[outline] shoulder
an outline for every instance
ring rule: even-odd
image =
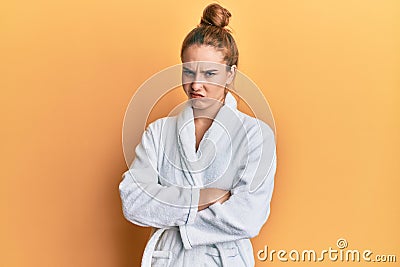
[[[248,115],[238,110],[238,113],[246,130],[248,135],[250,139],[258,138],[262,138],[263,140],[268,139],[275,139],[275,135],[273,130],[268,124],[261,120],[257,118]]]
[[[173,116],[169,117],[165,117],[159,118],[150,123],[149,124],[146,128],[145,132],[149,132],[153,134],[157,134],[162,132],[164,130],[172,128],[170,127],[176,125],[176,116]]]
[[[170,117],[162,117],[164,118],[159,118],[149,123],[145,129],[142,134],[142,144],[146,146],[150,145],[154,147],[156,149],[158,149],[160,141],[162,138],[162,136],[168,136],[171,127],[167,125],[172,125],[173,119]]]

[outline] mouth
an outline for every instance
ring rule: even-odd
[[[200,98],[205,96],[199,94],[193,93],[190,94],[191,98]]]

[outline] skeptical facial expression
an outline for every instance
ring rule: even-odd
[[[226,65],[225,65],[223,53],[212,46],[202,45],[192,45],[185,49],[182,55],[182,82],[184,90],[188,98],[192,100],[192,106],[199,108],[206,108],[217,101],[223,102],[225,97],[225,85],[229,84],[232,82],[234,75],[234,69]]]

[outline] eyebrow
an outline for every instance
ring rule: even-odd
[[[201,71],[202,73],[209,72],[216,72],[219,70],[215,69],[208,69],[210,70]]]
[[[210,69],[208,70],[200,71],[201,73],[212,72],[217,72],[220,70],[216,69]],[[190,69],[186,67],[184,67],[182,68],[186,71],[188,71],[195,72]]]

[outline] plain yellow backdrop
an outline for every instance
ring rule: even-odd
[[[0,227],[0,266],[74,266],[119,267],[138,266],[150,229],[135,226],[123,219],[118,189],[122,174],[127,168],[123,156],[121,138],[124,113],[134,92],[147,78],[166,67],[179,63],[179,49],[184,36],[198,23],[203,9],[210,1],[3,1],[0,5],[0,112],[1,116]],[[239,69],[250,77],[260,87],[270,104],[275,120],[277,133],[278,167],[270,217],[258,236],[252,240],[255,252],[268,245],[269,249],[308,249],[321,250],[336,246],[336,240],[341,237],[346,238],[350,249],[370,249],[376,254],[396,254],[400,262],[400,196],[399,192],[400,110],[400,1],[340,0],[284,1],[219,1],[234,14],[230,23],[240,51]],[[259,262],[255,266],[304,266],[308,263]],[[320,266],[346,264],[325,260]],[[381,263],[375,266],[393,266],[397,264]],[[351,265],[363,266],[364,262]]]

